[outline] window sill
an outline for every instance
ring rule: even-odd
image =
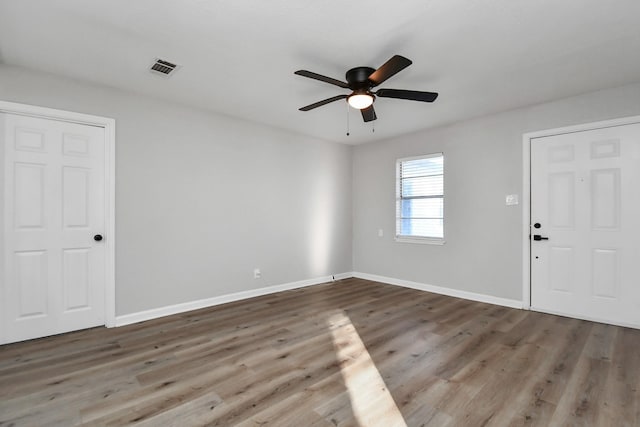
[[[395,239],[396,242],[407,243],[417,244],[440,245],[444,245],[446,240],[439,238],[418,237],[402,236],[396,236]]]

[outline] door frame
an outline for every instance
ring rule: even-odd
[[[105,249],[105,327],[116,327],[115,286],[115,119],[62,110],[5,101],[0,100],[0,113],[6,113],[62,121],[104,128],[105,137],[105,201],[105,227],[104,234],[109,237],[104,239]],[[4,234],[4,192],[0,189],[0,225],[0,235]],[[0,277],[0,292],[4,292],[4,273]],[[0,331],[0,344],[5,341],[4,331]],[[0,249],[0,255],[4,261],[4,244]],[[0,160],[4,161],[4,155],[0,155]],[[4,153],[4,143],[0,148]]]
[[[530,238],[531,228],[531,145],[536,138],[540,138],[584,131],[614,127],[632,124],[640,123],[640,116],[630,116],[627,117],[587,123],[526,133],[523,136],[523,148],[522,152],[523,158],[522,221],[522,252],[523,256],[522,261],[523,268],[522,285],[522,295],[523,309],[531,310],[531,242]]]

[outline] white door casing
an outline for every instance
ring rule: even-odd
[[[3,261],[1,318],[0,343],[12,342],[101,325],[113,326],[115,322],[113,268],[113,120],[78,114],[7,103],[0,103],[6,113],[0,112],[3,155]],[[96,233],[105,237],[102,241],[93,240]]]
[[[549,237],[549,240],[526,240],[529,245],[530,285],[530,301],[525,297],[525,306],[536,310],[626,326],[640,327],[640,261],[640,199],[637,195],[640,187],[640,124],[618,121],[591,125],[592,129],[582,130],[573,128],[568,131],[547,135],[530,135],[525,140],[525,148],[530,148],[530,174],[531,202],[529,224],[531,236]],[[538,222],[541,228],[533,227]]]

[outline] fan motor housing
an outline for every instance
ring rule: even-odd
[[[346,79],[349,84],[349,87],[353,90],[371,87],[371,83],[368,79],[371,74],[377,70],[370,67],[357,67],[351,69],[347,71],[346,75]]]

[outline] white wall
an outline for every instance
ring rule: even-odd
[[[522,134],[527,132],[630,115],[640,115],[640,84],[602,91],[473,120],[389,140],[362,145],[352,148],[112,89],[0,65],[0,99],[116,118],[116,226],[117,230],[116,267],[117,315],[125,314],[244,291],[355,270],[361,272],[511,299],[521,299],[521,208],[504,206],[504,195],[522,192]],[[395,159],[439,151],[446,153],[446,244],[442,246],[416,245],[394,242]],[[254,266],[262,268],[263,278],[255,281],[252,276]],[[379,227],[386,233],[383,238],[376,237]]]
[[[351,271],[351,148],[211,113],[101,87],[7,66],[0,66],[0,99],[115,118],[116,132],[116,312],[120,315],[254,289]],[[262,268],[262,279],[253,279],[253,267]]]
[[[390,140],[357,146],[353,154],[353,264],[354,271],[514,300],[522,299],[522,206],[505,206],[505,194],[522,194],[522,134],[528,132],[640,114],[640,84],[593,93],[467,121]],[[411,244],[395,242],[395,162],[397,158],[433,153],[445,152],[445,246]],[[380,228],[384,229],[384,238],[376,237]]]

